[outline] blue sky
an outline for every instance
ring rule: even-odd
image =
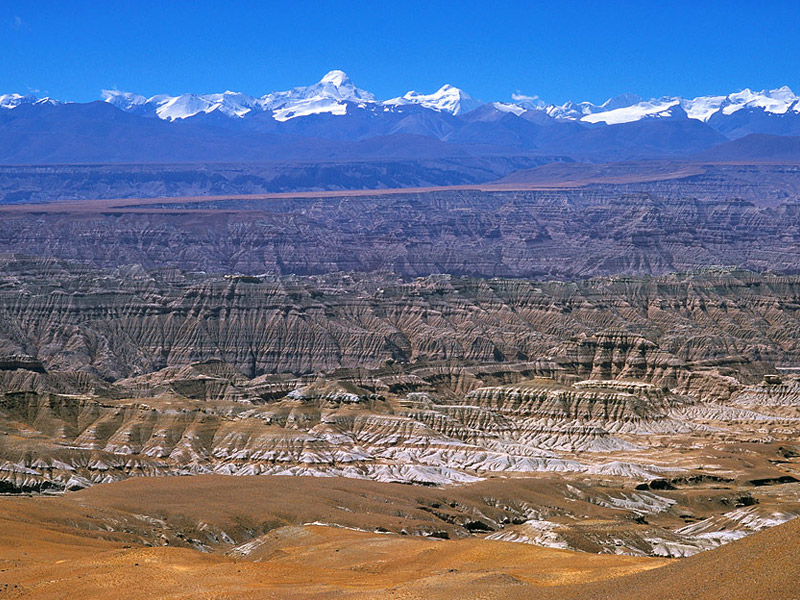
[[[582,100],[599,101],[629,91],[648,97],[672,94],[688,96],[735,91],[744,87],[763,89],[786,84],[800,92],[800,2],[775,0],[766,5],[754,2],[511,2],[361,1],[205,2],[1,2],[0,7],[0,93],[35,91],[65,100],[85,101],[98,99],[101,88],[114,87],[143,94],[223,91],[229,89],[257,95],[316,81],[334,67],[345,70],[356,84],[386,99],[413,89],[428,93],[449,82],[484,100],[507,100],[515,90],[551,101]]]

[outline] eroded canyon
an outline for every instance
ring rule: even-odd
[[[106,597],[111,580],[125,586],[140,564],[153,576],[138,596],[190,597],[207,589],[222,597],[453,597],[564,597],[664,597],[748,597],[762,587],[781,599],[795,574],[780,548],[793,540],[800,508],[800,281],[796,165],[629,164],[588,166],[563,163],[519,172],[484,188],[83,201],[3,207],[0,230],[0,424],[0,522],[10,543],[0,546],[0,592],[23,597]],[[757,577],[741,580],[751,550],[769,558]],[[708,589],[695,576],[709,565],[720,575]]]
[[[602,553],[678,557],[711,548],[800,515],[799,364],[800,278],[721,269],[653,277],[622,277],[566,282],[434,276],[410,280],[379,274],[335,274],[315,277],[231,276],[126,267],[103,271],[60,260],[5,257],[0,309],[2,316],[1,480],[6,492],[55,493],[142,476],[199,475],[311,475],[432,486],[414,494],[407,510],[370,518],[343,502],[334,514],[307,514],[302,521],[437,538],[480,537]],[[207,550],[209,535],[182,531],[184,544]],[[231,538],[243,545],[268,526],[261,522],[250,534]],[[214,540],[232,536],[229,531],[215,531]]]

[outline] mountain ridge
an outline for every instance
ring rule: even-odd
[[[385,101],[356,86],[344,71],[334,70],[315,83],[257,97],[231,91],[221,93],[144,96],[117,90],[103,90],[102,100],[85,103],[62,102],[33,95],[0,94],[0,164],[209,162],[354,160],[366,158],[390,159],[504,156],[563,156],[578,160],[601,162],[689,157],[705,152],[720,144],[754,134],[800,136],[800,98],[786,86],[763,92],[742,91],[724,96],[707,96],[688,100],[672,95],[646,101],[633,94],[620,95],[599,105],[569,102],[558,106],[515,93],[513,102],[482,102],[449,83],[430,95],[413,91]]]
[[[388,111],[404,106],[415,105],[441,112],[463,114],[487,104],[501,110],[498,104],[518,114],[529,111],[538,111],[555,120],[579,121],[590,124],[620,124],[650,118],[661,118],[673,108],[680,107],[687,118],[707,122],[714,118],[730,116],[742,110],[754,110],[773,115],[800,115],[800,97],[787,86],[757,91],[747,88],[724,95],[708,95],[691,98],[670,95],[648,99],[632,93],[625,93],[609,99],[602,103],[568,101],[563,104],[547,103],[535,97],[513,94],[511,102],[483,101],[476,99],[463,90],[450,84],[445,84],[436,91],[428,94],[412,90],[400,96],[383,101],[370,92],[356,87],[345,72],[332,69],[315,84],[295,87],[290,90],[269,92],[259,97],[232,91],[205,94],[189,93],[176,95],[160,94],[149,97],[126,91],[107,89],[101,90],[101,99],[123,110],[154,116],[171,121],[217,111],[227,116],[241,118],[259,111],[270,112],[278,120],[323,113],[342,114],[346,103],[371,104]],[[0,108],[14,108],[19,105],[46,101],[60,103],[56,100],[12,93],[0,95]]]

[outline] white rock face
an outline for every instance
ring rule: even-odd
[[[570,549],[569,544],[562,536],[559,530],[563,529],[561,525],[547,520],[533,519],[526,522],[522,525],[514,529],[506,530],[489,535],[484,539],[499,541],[523,543],[552,548],[563,549]]]

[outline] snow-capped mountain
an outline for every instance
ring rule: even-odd
[[[632,122],[647,118],[669,118],[675,116],[673,109],[681,105],[680,99],[674,98],[662,98],[646,101],[639,101],[631,105],[594,111],[581,117],[580,120],[587,123],[603,123],[609,125]],[[606,108],[604,104],[602,108]]]
[[[800,98],[788,87],[759,91],[747,89],[725,95],[710,95],[689,99],[675,96],[647,99],[627,93],[598,104],[584,102],[548,103],[536,96],[513,93],[511,102],[481,102],[455,86],[445,85],[433,93],[409,92],[386,101],[355,85],[343,71],[334,70],[315,83],[257,97],[238,92],[145,96],[125,91],[103,90],[101,103],[62,103],[32,95],[8,94],[0,96],[0,134],[7,151],[0,150],[0,161],[28,162],[191,160],[270,160],[442,156],[478,154],[502,155],[535,154],[594,160],[612,160],[688,156],[706,151],[719,144],[754,134],[800,136]],[[175,122],[186,122],[191,127],[173,127]]]
[[[315,84],[266,94],[258,97],[231,91],[208,94],[157,95],[149,98],[133,93],[116,90],[102,90],[102,99],[122,110],[145,116],[154,116],[167,121],[187,119],[197,115],[214,113],[233,118],[241,118],[257,113],[268,113],[278,122],[319,114],[346,115],[349,110],[367,109],[376,112],[394,112],[412,106],[456,116],[465,114],[485,104],[460,89],[449,84],[430,94],[410,91],[401,96],[382,101],[369,92],[357,87],[343,71],[333,69]],[[743,114],[760,117],[772,115],[800,119],[800,98],[788,87],[758,91],[747,89],[726,95],[711,95],[688,99],[677,96],[667,96],[655,99],[644,99],[634,94],[623,94],[598,105],[590,102],[567,102],[561,105],[547,103],[536,96],[512,94],[512,102],[489,102],[495,110],[520,116],[526,112],[536,112],[555,120],[580,122],[588,126],[615,125],[653,119],[692,119],[711,124],[714,128],[727,133],[725,121],[734,114],[740,113],[734,123],[727,125],[729,130],[737,133],[760,132],[758,127],[748,129],[742,118]],[[43,101],[32,95],[7,94],[0,97],[0,109]],[[770,131],[784,126],[773,119],[769,125]],[[800,131],[800,125],[788,128],[793,133]],[[528,121],[537,121],[529,114]]]
[[[531,109],[544,111],[553,118],[569,120],[581,120],[588,116],[612,111],[631,106],[644,101],[640,96],[628,93],[611,98],[599,105],[588,102],[580,102],[568,101],[562,105],[546,104],[537,97],[533,97],[537,102],[531,103],[528,96],[516,96],[519,98],[524,99],[522,105],[526,106]]]
[[[102,89],[101,94],[102,100],[123,110],[132,111],[147,105],[148,101],[146,97],[133,93],[121,91],[114,89],[112,90]]]
[[[14,108],[22,104],[31,103],[35,103],[39,99],[34,95],[24,95],[12,93],[13,94],[6,94],[0,95],[0,108]]]
[[[177,96],[157,95],[149,98],[136,94],[115,90],[102,90],[103,100],[123,110],[156,116],[165,120],[185,119],[203,113],[217,112],[230,117],[242,117],[253,112],[271,112],[276,121],[285,121],[292,118],[322,113],[345,114],[347,103],[362,105],[377,102],[372,94],[355,86],[344,72],[335,70],[326,74],[320,81],[313,85],[297,87],[287,91],[273,92],[258,98],[242,93],[229,91],[211,94],[185,94]]]
[[[608,125],[632,122],[650,118],[674,117],[676,106],[684,110],[687,118],[708,122],[713,117],[719,114],[728,116],[742,109],[754,110],[769,114],[783,115],[792,112],[800,115],[800,96],[795,95],[787,85],[777,89],[755,92],[748,89],[725,96],[703,96],[692,99],[686,99],[676,96],[668,96],[656,99],[645,100],[637,96],[629,94],[610,99],[601,105],[568,102],[563,105],[548,105],[535,107],[555,118],[569,120],[577,120],[587,123],[603,123]]]
[[[348,103],[362,109],[368,106],[392,109],[399,106],[418,105],[435,111],[456,114],[467,112],[483,104],[452,85],[445,85],[435,93],[423,94],[413,91],[407,92],[404,96],[381,102],[371,93],[355,86],[344,71],[334,70],[328,73],[317,83],[307,86],[297,87],[287,91],[272,92],[259,98],[229,91],[219,94],[185,94],[177,96],[159,95],[149,98],[136,94],[115,90],[103,90],[102,95],[103,100],[123,110],[144,114],[151,114],[165,120],[185,119],[201,113],[219,112],[227,116],[242,117],[253,112],[271,112],[274,119],[281,122],[294,118],[324,113],[346,115]]]
[[[476,108],[482,104],[480,101],[476,100],[459,88],[446,84],[433,94],[421,94],[415,91],[410,91],[400,97],[391,99],[382,103],[387,106],[394,106],[417,105],[439,112],[446,112],[455,115],[465,113]]]
[[[0,95],[0,108],[10,109],[25,104],[58,104],[59,102],[49,97],[39,98],[32,94],[22,95],[14,93]]]
[[[275,92],[264,96],[260,99],[263,110],[271,110],[276,121],[285,121],[293,118],[317,114],[328,113],[336,115],[346,115],[348,102],[363,107],[367,104],[373,104],[377,102],[373,94],[356,87],[345,73],[339,70],[329,71],[318,83],[309,86],[299,87],[283,92]]]
[[[230,117],[241,117],[260,105],[259,101],[245,94],[228,91],[223,93],[202,95],[186,94],[178,96],[158,95],[149,98],[136,94],[114,90],[103,90],[102,95],[104,101],[124,110],[138,114],[151,115],[170,121],[187,118],[202,113],[210,113],[216,111]]]

